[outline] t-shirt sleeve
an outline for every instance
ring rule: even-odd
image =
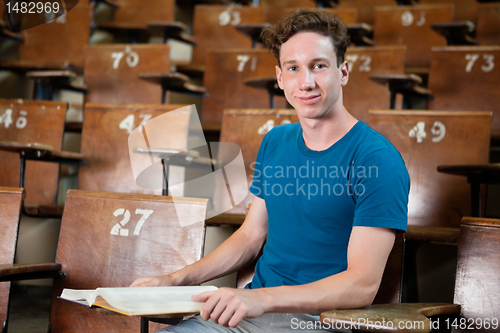
[[[400,232],[406,232],[407,225],[408,205],[408,201],[410,186],[410,180],[407,169],[401,156],[396,149],[386,148],[372,153],[362,162],[363,168],[357,168],[357,172],[353,180],[353,198],[355,201],[355,208],[353,226],[363,226],[388,228],[395,229]]]

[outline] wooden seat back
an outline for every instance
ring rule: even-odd
[[[397,148],[404,160],[410,176],[411,183],[409,200],[408,225],[414,226],[451,227],[458,228],[462,217],[470,214],[470,187],[463,178],[437,172],[437,165],[470,164],[483,164],[488,162],[489,147],[491,126],[491,112],[429,111],[407,110],[403,111],[370,110],[368,125],[384,136]]]
[[[24,42],[19,45],[19,60],[22,61],[46,63],[60,63],[67,62],[80,68],[83,68],[84,58],[84,48],[88,43],[90,35],[90,31],[91,7],[87,1],[79,1],[77,5],[64,15],[60,16],[54,20],[22,31]],[[37,19],[35,15],[45,15],[43,14],[36,14],[22,15],[23,22],[20,24],[30,24],[29,20]]]
[[[300,8],[317,8],[317,3],[312,0],[297,0],[277,1],[263,0],[261,2],[266,14],[265,22],[273,23],[284,18],[294,10]],[[352,24],[357,22],[358,13],[358,9],[353,7],[336,7],[334,8],[322,8],[322,10],[332,13],[338,14],[346,24]]]
[[[347,84],[343,89],[343,97],[344,105],[349,112],[355,117],[364,122],[368,121],[368,110],[374,108],[389,109],[390,105],[390,93],[387,88],[376,83],[369,79],[369,76],[375,74],[404,74],[405,70],[405,59],[406,47],[402,45],[397,46],[356,47],[349,47],[344,58],[348,61],[349,73],[349,80]]]
[[[346,8],[356,8],[358,12],[358,22],[373,25],[375,19],[374,15],[376,6],[391,6],[395,5],[395,0],[340,0],[337,8],[341,9]]]
[[[500,31],[500,3],[482,3],[484,4],[479,4],[476,23],[476,37],[478,40],[480,45],[500,45],[500,34],[497,32]]]
[[[433,23],[453,21],[454,8],[453,4],[443,4],[439,5],[422,5],[400,6],[388,6],[376,7],[375,11],[374,38],[377,46],[388,45],[407,45],[406,67],[415,68],[421,69],[430,67],[431,47],[436,46],[446,46],[446,39],[435,32],[431,27]]]
[[[160,85],[140,79],[138,75],[142,73],[169,73],[170,69],[169,52],[169,46],[162,44],[104,44],[87,46],[85,52],[84,78],[90,92],[85,95],[85,102],[90,103],[139,103],[158,104],[162,103],[162,89]]]
[[[243,34],[236,29],[236,26],[240,24],[251,24],[264,22],[264,11],[262,7],[249,6],[221,5],[203,5],[199,4],[194,6],[193,23],[193,36],[198,44],[193,48],[192,63],[199,65],[205,65],[207,54],[209,50],[219,50],[231,48],[252,48],[252,42],[251,38]]]
[[[175,18],[175,0],[149,0],[146,6],[144,1],[138,0],[117,0],[116,3],[117,7],[114,9],[113,16],[113,23],[126,26],[133,26],[146,29],[149,23],[160,22],[173,22]]]
[[[0,239],[2,240],[0,243],[0,264],[13,264],[16,245],[17,241],[18,229],[20,217],[20,211],[24,193],[24,189],[20,188],[0,187]],[[0,326],[2,331],[5,329],[8,313],[10,286],[10,282],[0,282]]]
[[[500,318],[500,286],[497,281],[500,273],[500,258],[498,254],[500,250],[500,220],[495,219],[464,217],[460,229],[454,299],[453,303],[461,305],[461,317],[457,321],[458,325],[452,328],[452,332],[468,332],[472,331],[459,328],[470,328],[474,331],[487,332],[498,332],[498,318]],[[496,326],[491,322],[496,320]]]
[[[203,99],[201,118],[203,124],[221,124],[224,109],[235,108],[269,108],[269,97],[266,91],[250,87],[244,84],[245,80],[250,78],[267,77],[272,77],[276,76],[275,67],[278,63],[276,59],[264,49],[228,49],[217,51],[211,51],[207,53],[206,62],[206,69],[204,79],[204,84],[210,96]],[[286,108],[286,101],[284,97],[275,96],[275,104],[277,109],[281,109]]]
[[[475,23],[477,17],[478,11],[479,5],[480,7],[479,1],[475,0],[419,0],[418,3],[421,4],[453,4],[455,8],[454,11],[454,21],[463,21],[467,20]]]
[[[255,168],[255,163],[260,145],[264,135],[274,127],[282,124],[299,122],[295,111],[291,109],[281,109],[277,110],[271,109],[226,109],[223,114],[220,139],[221,142],[228,142],[236,144],[240,147],[244,162],[248,183],[248,187],[250,187]],[[249,192],[246,199],[226,213],[246,215],[247,204],[250,204],[254,196]],[[233,192],[233,196],[237,195]]]
[[[26,143],[40,143],[50,145],[56,150],[61,150],[63,142],[64,125],[67,108],[67,103],[43,101],[18,100],[8,100],[0,99],[0,141]],[[25,171],[25,188],[26,192],[25,205],[53,205],[56,199],[58,186],[59,165],[55,163],[32,161],[27,161]],[[0,150],[0,186],[19,187],[20,163],[19,153]]]
[[[428,108],[436,110],[457,110],[490,111],[494,113],[492,129],[496,131],[500,130],[500,106],[497,101],[500,97],[500,91],[498,87],[500,83],[500,67],[496,63],[500,56],[500,46],[478,46],[464,47],[452,47],[434,48],[432,52],[432,59],[428,85],[434,96],[434,100],[428,102]]]
[[[52,306],[50,320],[52,332],[105,332],[116,331],[137,333],[140,329],[140,318],[117,315],[102,315],[83,306],[57,299],[63,288],[80,289],[94,289],[98,287],[128,287],[137,277],[164,275],[178,270],[202,258],[205,230],[205,216],[207,199],[175,198],[164,196],[156,196],[70,190],[67,195],[58,246],[56,261],[62,263],[62,271],[66,273],[66,278],[54,281]],[[152,330],[159,326],[150,325]]]
[[[151,119],[181,107],[180,105],[151,105],[97,104],[89,103],[85,105],[82,134],[81,153],[88,159],[88,165],[79,168],[78,181],[78,188],[82,190],[101,191],[128,193],[161,194],[162,180],[158,178],[159,184],[158,189],[145,189],[136,185],[129,155],[128,136],[135,128]],[[165,148],[184,150],[187,146],[189,118],[189,113],[178,115],[177,119],[164,128],[165,133],[170,133],[169,140],[165,140]],[[170,179],[178,179],[184,177],[184,168],[176,166],[170,166]]]

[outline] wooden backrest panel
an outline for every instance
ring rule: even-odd
[[[358,10],[355,8],[340,8],[336,7],[338,8],[322,8],[322,10],[329,13],[336,14],[340,17],[345,24],[353,24],[358,22]],[[277,14],[281,14],[282,15],[278,18],[280,19],[285,17],[292,12],[292,11],[298,9],[296,8],[287,8],[277,12],[275,15]],[[302,9],[305,6],[301,6]]]
[[[449,22],[453,21],[454,6],[451,4],[445,4],[441,5],[423,5],[401,6],[388,6],[376,7],[375,12],[374,35],[374,39],[377,45],[407,45],[406,67],[428,68],[430,63],[431,53],[431,47],[436,46],[446,46],[446,39],[438,34],[431,28],[431,24],[441,22]]]
[[[260,2],[265,11],[265,21],[272,23],[276,22],[281,19],[284,15],[284,11],[288,9],[300,7],[305,8],[313,8],[317,7],[315,0],[285,0],[281,1],[265,0],[260,1]]]
[[[498,101],[500,97],[500,66],[496,63],[500,57],[500,46],[481,46],[467,47],[453,47],[433,48],[431,65],[428,85],[434,96],[434,100],[428,102],[428,108],[436,110],[457,110],[490,111],[494,113],[492,129],[496,131],[500,130],[500,105]]]
[[[389,109],[390,105],[390,91],[385,87],[380,85],[369,79],[369,76],[375,74],[404,74],[405,68],[405,57],[406,47],[402,45],[398,46],[355,47],[348,47],[345,58],[348,62],[349,70],[349,80],[347,84],[343,89],[343,99],[346,109],[355,117],[365,122],[368,120],[368,110],[376,108],[385,109]]]
[[[61,16],[50,22],[22,31],[24,42],[19,45],[19,60],[37,61],[46,62],[68,62],[81,68],[83,67],[84,59],[84,48],[88,43],[90,35],[90,27],[91,7],[84,1],[80,1],[77,5],[66,14]],[[22,15],[24,20],[28,20],[33,19],[33,16],[38,14]]]
[[[137,278],[143,276],[155,276],[171,273],[202,258],[204,239],[204,223],[207,199],[175,198],[159,196],[138,195],[70,190],[67,196],[62,221],[56,261],[62,263],[62,269],[67,275],[65,279],[55,280],[51,316],[51,332],[93,332],[106,332],[115,331],[135,333],[139,331],[139,318],[114,315],[101,315],[83,306],[57,299],[63,288],[82,289],[93,289],[99,287],[127,287]],[[177,216],[186,213],[200,222],[184,225]]]
[[[229,109],[224,111],[222,122],[220,141],[234,143],[240,147],[244,162],[249,188],[253,178],[255,163],[260,145],[264,135],[274,127],[282,124],[299,122],[294,109],[282,109],[278,110],[268,109]],[[238,206],[227,212],[234,214],[246,214],[246,206],[251,203],[254,196],[249,192],[247,196]]]
[[[24,190],[19,188],[0,187],[0,264],[13,264],[15,251],[17,240],[21,203],[23,198]],[[0,328],[2,332],[6,324],[8,310],[10,286],[10,282],[0,282]]]
[[[64,125],[67,108],[67,103],[42,101],[19,100],[0,100],[0,141],[13,141],[23,143],[41,143],[50,145],[56,150],[61,150],[63,141]],[[25,174],[26,204],[47,205],[53,204],[57,193],[59,167],[58,163],[27,161]],[[0,151],[0,186],[19,187],[19,153]]]
[[[169,73],[169,46],[162,44],[111,44],[107,45],[92,45],[87,47],[85,53],[84,79],[90,91],[85,97],[85,102],[98,103],[141,103],[160,104],[162,100],[162,89],[160,85],[140,79],[138,75],[142,73]]]
[[[117,7],[114,11],[114,18],[113,22],[116,23],[137,26],[146,28],[149,23],[160,22],[173,22],[175,17],[175,0],[148,0],[147,3],[142,0],[117,0]]]
[[[340,0],[339,3],[338,8],[356,8],[358,11],[358,22],[365,23],[373,25],[375,19],[374,17],[375,7],[380,6],[391,6],[395,4],[395,0]]]
[[[129,105],[107,104],[94,104],[90,103],[85,106],[82,134],[81,153],[88,159],[88,165],[79,167],[78,188],[84,190],[130,193],[161,194],[161,178],[158,190],[146,189],[137,186],[134,178],[129,153],[128,138],[131,131],[147,120],[161,115],[181,107],[180,105]],[[169,136],[176,142],[165,142],[166,148],[187,149],[187,144],[189,117],[184,118],[180,115],[178,121],[170,123],[169,128],[165,127],[165,132],[174,134]],[[184,171],[182,167],[170,166],[170,177],[183,177]]]
[[[197,44],[193,49],[192,62],[203,66],[206,62],[206,58],[208,50],[218,50],[230,48],[252,48],[252,43],[251,38],[243,34],[236,29],[237,24],[247,24],[260,23],[264,22],[264,11],[262,7],[246,6],[238,6],[232,5],[197,5],[194,7],[193,28],[193,35]]]
[[[475,23],[477,17],[478,11],[478,7],[480,6],[479,1],[475,0],[419,0],[418,3],[421,4],[453,4],[455,8],[454,21],[463,21],[468,20]]]
[[[498,332],[498,320],[500,316],[500,285],[497,280],[500,273],[500,258],[498,254],[500,250],[500,220],[496,219],[477,218],[465,217],[461,224],[458,252],[458,259],[455,286],[454,303],[461,305],[462,309],[461,315],[465,317],[466,327],[472,327],[481,332]],[[496,329],[492,328],[492,322],[495,318],[497,322]],[[467,330],[452,330],[452,332],[464,332]],[[486,329],[486,322],[488,322],[490,330]]]
[[[437,172],[437,165],[464,164],[483,164],[488,162],[491,121],[491,113],[485,112],[407,111],[382,111],[370,111],[368,123],[372,128],[384,136],[398,149],[404,160],[409,173],[411,182],[409,202],[408,224],[413,226],[458,227],[463,216],[470,215],[470,185],[462,178]]]
[[[269,99],[267,91],[249,87],[244,84],[245,79],[261,77],[272,77],[276,75],[275,66],[278,64],[276,59],[264,49],[228,49],[226,50],[208,52],[204,80],[204,84],[210,96],[203,99],[201,118],[202,123],[220,124],[222,120],[223,110],[230,108],[270,108]],[[286,101],[284,97],[275,97],[276,109],[286,108]]]
[[[500,3],[485,3],[479,5],[476,24],[476,37],[478,40],[480,45],[500,45]]]

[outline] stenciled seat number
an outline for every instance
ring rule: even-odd
[[[110,57],[114,59],[113,64],[113,69],[118,69],[120,63],[123,57],[125,57],[126,64],[130,67],[132,68],[137,66],[139,62],[139,55],[134,51],[132,51],[131,47],[127,45],[124,52],[113,52]]]
[[[113,214],[116,218],[123,215],[123,219],[119,222],[115,224],[112,228],[110,232],[111,235],[117,235],[126,237],[129,236],[129,229],[124,228],[130,220],[131,216],[130,211],[123,208],[119,208],[114,211]],[[134,210],[136,215],[142,215],[141,217],[135,226],[133,233],[133,235],[139,235],[142,228],[145,222],[151,215],[155,211],[146,209],[138,209]]]
[[[129,135],[132,131],[133,131],[135,122],[135,117],[132,113],[126,117],[120,122],[119,127],[121,129],[125,129]],[[143,118],[139,126],[143,126],[152,116],[151,114],[141,114],[140,113],[139,118]]]
[[[0,116],[0,125],[3,125],[4,128],[9,128],[13,121],[12,113],[12,109],[6,109],[4,113]],[[19,117],[16,119],[15,124],[16,128],[21,129],[25,128],[27,124],[27,111],[21,110],[19,113]]]

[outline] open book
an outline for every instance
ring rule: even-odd
[[[175,287],[131,287],[99,288],[92,290],[63,289],[61,296],[59,298],[70,301],[90,307],[95,306],[101,307],[122,314],[132,316],[163,315],[173,314],[177,315],[192,314],[200,311],[204,303],[192,301],[191,296],[207,291],[214,291],[218,287],[210,286],[177,286]]]

